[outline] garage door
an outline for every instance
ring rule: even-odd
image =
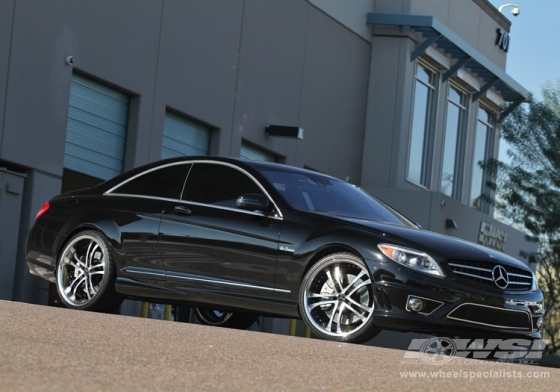
[[[273,155],[267,152],[247,144],[243,143],[241,147],[240,156],[241,159],[261,161],[274,162],[276,161],[276,157]]]
[[[164,125],[161,159],[182,156],[207,155],[209,151],[210,137],[210,130],[203,126],[178,115],[167,112],[165,118]]]
[[[129,101],[129,96],[80,75],[73,75],[71,85],[67,131],[64,164],[64,168],[104,180],[114,177],[122,172],[125,148]]]

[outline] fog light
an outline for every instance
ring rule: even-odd
[[[419,312],[422,308],[423,307],[423,303],[421,299],[413,297],[411,297],[408,302],[409,309],[415,312]]]
[[[544,319],[543,317],[539,317],[536,323],[537,329],[540,330],[543,328],[544,324]]]

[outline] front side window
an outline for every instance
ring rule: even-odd
[[[433,117],[437,78],[436,73],[419,62],[416,67],[414,99],[413,103],[412,126],[410,139],[408,156],[407,179],[415,183],[428,187],[430,166],[429,162],[431,139],[431,130],[433,127]]]
[[[458,197],[460,190],[460,180],[458,176],[460,172],[462,157],[462,151],[461,144],[462,144],[466,115],[466,94],[454,87],[450,85],[447,103],[446,125],[445,128],[443,150],[443,155],[440,191],[449,196]]]
[[[294,171],[287,169],[265,170],[260,171],[268,181],[294,210],[309,211],[392,223],[396,224],[413,226],[411,222],[399,214],[357,187],[346,182],[327,176],[318,173]]]
[[[261,188],[250,178],[247,175],[236,169],[222,164],[196,163],[189,174],[183,195],[183,200],[188,201],[230,208],[236,208],[236,202],[239,196],[245,194],[263,194]]]
[[[487,188],[486,183],[486,178],[484,170],[480,165],[490,158],[493,145],[492,141],[494,134],[494,113],[479,107],[478,114],[474,145],[473,159],[469,205],[484,212],[488,212],[488,206],[481,196],[484,194]]]
[[[187,176],[192,165],[190,164],[175,164],[156,169],[143,174],[127,182],[115,189],[112,193],[121,194],[145,196],[172,199],[180,199]]]

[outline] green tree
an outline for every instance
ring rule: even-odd
[[[560,83],[547,83],[543,89],[544,101],[538,101],[531,97],[528,102],[518,106],[501,122],[501,136],[508,144],[507,161],[494,160],[486,163],[486,167],[492,175],[493,180],[488,184],[496,195],[494,203],[497,214],[510,224],[524,231],[528,239],[539,244],[538,282],[545,295],[545,307],[547,314],[545,319],[544,336],[549,341],[548,350],[555,353],[560,347]]]

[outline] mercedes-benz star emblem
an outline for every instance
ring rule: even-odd
[[[505,268],[499,265],[498,265],[493,268],[492,272],[492,276],[495,283],[499,288],[503,289],[507,288],[509,282],[509,278],[507,272]]]

